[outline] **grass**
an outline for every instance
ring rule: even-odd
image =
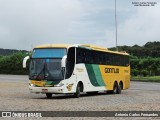
[[[132,79],[130,80],[134,81],[138,81],[151,82],[160,82],[160,76],[150,76],[146,77],[138,76],[134,76],[130,78]]]

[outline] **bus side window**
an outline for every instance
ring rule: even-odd
[[[123,56],[123,66],[126,66],[126,59],[125,58],[127,57]]]
[[[105,53],[101,54],[102,64],[105,65],[105,54],[103,54]]]
[[[109,64],[109,56],[106,52],[105,57],[105,64]]]
[[[119,58],[119,66],[124,66],[123,63],[123,55],[120,55]]]
[[[81,63],[82,61],[82,54],[80,48],[77,48],[77,54],[76,61],[77,63]]]
[[[91,54],[89,50],[87,51],[86,52],[86,59],[85,63],[90,64],[91,62]]]
[[[86,54],[85,50],[83,50],[81,51],[82,57],[82,63],[85,63],[86,59]]]
[[[93,55],[93,64],[98,64],[98,54],[94,52]]]
[[[114,65],[112,63],[113,61],[112,56],[109,52],[108,56],[109,54],[109,65]]]
[[[75,63],[75,48],[73,47],[71,48],[69,48],[67,56],[66,69],[66,74],[65,78],[67,79],[70,78],[73,72]]]
[[[104,54],[102,53],[98,53],[99,60],[99,64],[104,64]]]
[[[115,65],[117,65],[117,66],[121,64],[119,64],[120,60],[119,62],[119,56],[118,55],[114,55],[115,57]]]
[[[89,62],[87,63],[92,64],[93,62],[92,51],[90,51],[89,54]]]
[[[129,58],[130,57],[126,56],[126,66],[129,66]]]

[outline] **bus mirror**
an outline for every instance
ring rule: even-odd
[[[23,59],[23,68],[26,68],[26,66],[27,60],[31,57],[27,56]]]
[[[66,62],[67,56],[66,55],[64,56],[63,57],[61,61],[61,67],[65,67],[66,66]]]

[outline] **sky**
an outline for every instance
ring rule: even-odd
[[[0,0],[0,48],[8,49],[31,50],[35,46],[43,44],[91,44],[106,47],[116,47],[115,21],[115,0]],[[160,41],[160,0],[117,0],[117,34],[118,46],[124,45],[131,46],[136,44],[139,45],[143,45],[147,42],[152,41]],[[134,6],[133,2],[156,2],[155,6]]]

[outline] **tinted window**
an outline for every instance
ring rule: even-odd
[[[71,77],[72,74],[74,69],[75,61],[75,49],[73,46],[71,49],[70,47],[67,54],[67,58],[66,69],[66,79]]]
[[[77,48],[77,63],[81,63],[94,64],[109,65],[122,66],[128,66],[129,64],[129,56],[116,54],[112,53],[103,52],[91,50],[81,48]]]

